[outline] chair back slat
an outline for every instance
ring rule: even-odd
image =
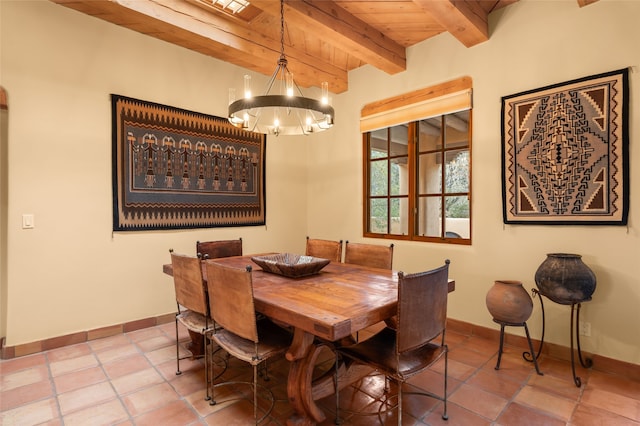
[[[307,236],[306,249],[305,255],[320,258],[328,259],[333,262],[342,262],[342,240],[338,241],[319,239],[312,239]]]
[[[252,275],[251,268],[241,269],[218,264],[214,261],[206,261],[207,273],[207,282],[211,315],[215,322],[226,330],[239,336],[257,343],[258,335],[254,302]]]
[[[197,257],[171,253],[171,257],[176,298],[177,303],[187,309],[204,315],[208,315],[208,309],[206,289],[205,289],[200,260]]]
[[[345,263],[353,264],[383,269],[392,269],[393,257],[393,244],[388,246],[369,244],[345,242]]]
[[[399,354],[422,346],[441,334],[445,330],[447,314],[448,276],[449,260],[445,260],[445,265],[429,271],[406,275],[400,272],[398,282],[398,315],[397,348]]]
[[[203,242],[197,241],[196,246],[196,252],[204,259],[210,259],[237,256],[242,256],[243,252],[242,245],[242,239],[240,238],[236,240],[227,240],[209,241]]]

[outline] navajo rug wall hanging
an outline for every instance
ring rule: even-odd
[[[124,231],[260,225],[265,224],[265,152],[266,136],[241,130],[231,125],[226,119],[117,95],[111,95],[112,104],[113,170],[113,231]]]
[[[570,81],[508,96],[502,97],[502,149],[503,215],[504,222],[513,224],[626,225],[628,214],[629,182],[628,133],[628,68]]]

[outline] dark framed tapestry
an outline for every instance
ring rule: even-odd
[[[113,231],[126,231],[263,225],[265,221],[265,135],[244,131],[231,125],[226,119],[117,95],[111,95],[112,106],[113,218]]]
[[[505,224],[627,225],[629,191],[628,88],[628,68],[570,81],[508,96],[502,98],[502,150],[503,216]]]

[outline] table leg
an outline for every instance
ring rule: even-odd
[[[320,377],[313,380],[313,374],[317,359],[324,348],[332,348],[326,343],[317,342],[314,336],[299,329],[295,329],[293,343],[285,357],[291,362],[287,386],[287,390],[289,401],[296,412],[286,423],[291,426],[303,425],[307,426],[322,422],[326,419],[326,415],[314,402],[335,393],[335,385],[333,373],[334,369],[330,369]],[[339,369],[339,388],[345,387],[371,373],[372,369],[359,364],[342,362]]]

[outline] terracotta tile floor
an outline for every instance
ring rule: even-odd
[[[218,404],[212,407],[205,399],[203,360],[181,360],[182,375],[176,376],[174,323],[160,326],[0,362],[0,424],[5,425],[241,425],[250,424],[253,416],[250,388],[218,389]],[[428,398],[409,395],[404,399],[403,418],[405,425],[596,425],[640,425],[640,382],[594,370],[578,369],[584,385],[577,389],[573,383],[569,362],[542,356],[539,361],[545,376],[538,376],[532,366],[521,358],[522,349],[506,346],[500,370],[496,372],[497,342],[448,331],[449,357],[449,421],[441,420],[442,403]],[[364,425],[381,424],[377,415],[355,416],[348,412],[354,410],[375,413],[385,400],[383,376],[371,375],[340,393],[343,425]],[[270,381],[266,382],[276,397],[275,408],[262,425],[284,425],[292,412],[286,397],[287,360],[280,359],[270,363]],[[418,389],[441,390],[444,366],[442,362],[413,379],[406,386],[407,391]],[[231,358],[223,377],[250,381],[252,373],[247,365]],[[322,426],[334,423],[334,396],[319,401],[327,416]],[[319,364],[319,370],[330,367],[332,356],[329,350]],[[396,424],[395,412],[382,416],[384,424]],[[245,394],[245,399],[228,400],[233,392]],[[183,344],[189,341],[186,331],[181,329],[180,339]]]

